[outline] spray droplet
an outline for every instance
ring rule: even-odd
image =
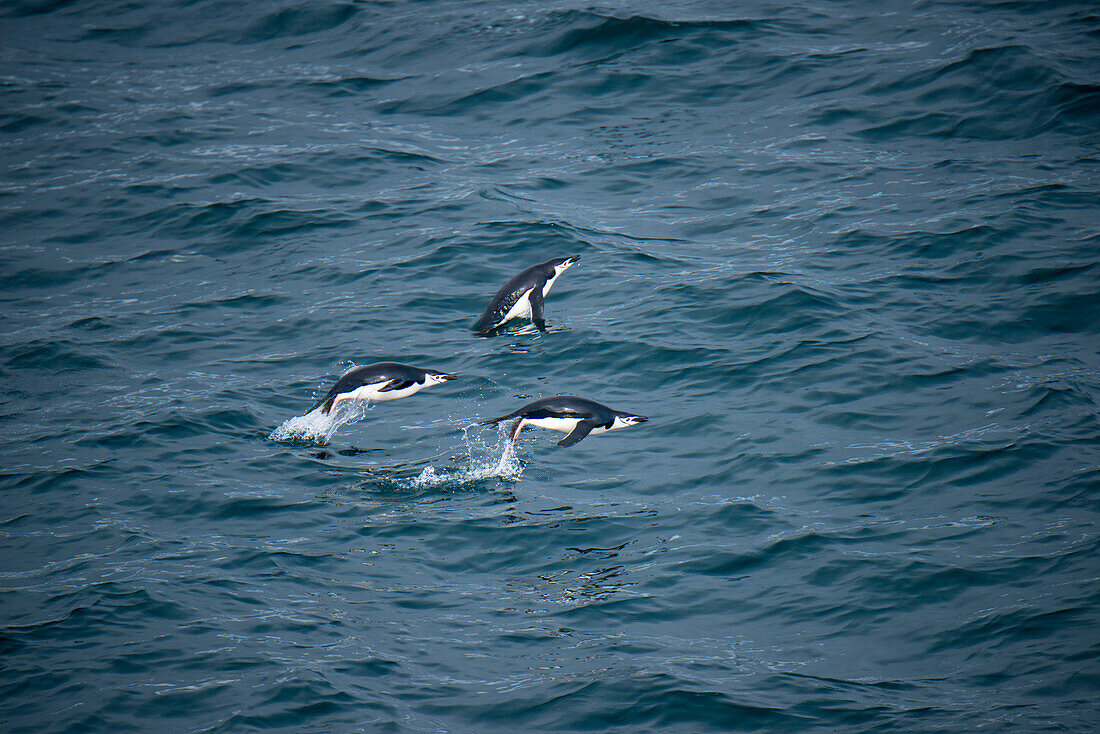
[[[296,416],[285,421],[269,435],[269,439],[282,442],[327,443],[341,426],[347,423],[356,421],[364,417],[370,404],[360,401],[343,401],[328,415],[318,408],[302,416]]]
[[[409,488],[416,489],[434,488],[444,486],[452,487],[468,483],[495,478],[515,479],[522,473],[523,465],[518,459],[515,452],[515,444],[507,438],[507,426],[500,424],[497,431],[497,441],[493,444],[487,444],[479,439],[470,437],[468,427],[462,431],[467,450],[468,460],[467,466],[453,469],[437,469],[430,465],[424,468],[418,476],[407,481]]]

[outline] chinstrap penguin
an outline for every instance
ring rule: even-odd
[[[562,258],[557,258],[529,268],[510,279],[498,292],[482,316],[473,327],[478,334],[486,335],[510,320],[517,318],[529,318],[540,329],[545,326],[544,313],[545,298],[556,280],[562,273],[578,261],[579,255]]]
[[[529,425],[569,434],[557,444],[564,447],[571,446],[589,435],[596,435],[647,421],[648,417],[615,410],[589,399],[573,396],[555,396],[534,401],[511,413],[480,423],[485,426],[517,417],[509,432],[509,439],[514,441],[522,429]]]
[[[331,413],[338,403],[345,400],[365,400],[375,402],[389,401],[410,396],[424,388],[455,379],[455,375],[433,370],[427,370],[392,362],[381,362],[374,364],[353,368],[344,373],[324,397],[311,408],[310,412],[320,407],[325,414]]]

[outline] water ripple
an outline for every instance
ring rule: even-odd
[[[7,164],[0,176],[0,423],[3,427],[0,716],[8,731],[608,731],[1094,731],[1097,524],[1100,446],[1096,243],[1097,13],[1082,2],[777,5],[509,3],[84,3],[14,0],[0,8],[0,136]],[[461,378],[431,394],[327,416],[301,414],[342,366],[394,359],[450,370]],[[650,415],[649,423],[561,448],[549,432],[526,430],[515,444],[479,421],[560,392]],[[547,329],[518,323],[488,340],[469,327],[499,286],[523,267],[566,253],[582,256],[547,299]]]

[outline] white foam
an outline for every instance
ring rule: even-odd
[[[269,439],[277,441],[294,442],[327,443],[342,425],[364,418],[370,405],[361,401],[341,401],[331,413],[325,414],[320,407],[302,416],[296,416],[285,421],[269,435]]]
[[[468,426],[463,432],[467,450],[468,462],[466,466],[457,468],[437,469],[431,465],[426,466],[418,476],[406,481],[409,488],[418,489],[434,488],[444,485],[457,485],[495,478],[516,478],[522,473],[523,465],[518,459],[515,452],[515,443],[507,439],[507,425],[498,425],[496,442],[490,445],[478,439],[471,439]]]

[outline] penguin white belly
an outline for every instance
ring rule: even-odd
[[[337,396],[337,400],[373,400],[376,392],[384,383],[378,383],[359,386],[353,390],[346,393],[342,393]]]
[[[351,391],[337,396],[337,401],[350,400],[364,400],[374,402],[384,402],[409,396],[421,390],[423,385],[416,383],[409,387],[398,390],[393,390],[385,392],[380,392],[381,388],[388,384],[387,381],[361,386]]]
[[[568,418],[546,417],[548,418],[528,419],[524,419],[524,424],[565,433],[570,433],[581,419],[575,418]]]
[[[505,316],[501,323],[506,322],[515,318],[525,318],[530,319],[532,314],[532,308],[530,298],[533,288],[531,288],[523,293]]]
[[[375,392],[374,396],[369,399],[375,402],[382,402],[394,400],[410,396],[421,390],[425,386],[419,383],[415,383],[409,387],[396,390],[392,390],[384,392]]]

